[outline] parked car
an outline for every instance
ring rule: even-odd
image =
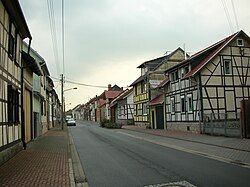
[[[72,116],[70,115],[66,115],[65,119],[67,123],[68,120],[72,118]]]
[[[74,119],[72,118],[71,118],[67,120],[67,126],[76,126],[76,123]]]

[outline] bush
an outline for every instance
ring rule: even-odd
[[[100,127],[103,127],[112,129],[116,129],[121,128],[121,125],[114,123],[107,119],[103,119],[100,123]]]
[[[103,119],[100,123],[100,127],[105,127],[107,123],[110,123],[110,120],[106,119]]]
[[[121,126],[121,125],[115,123],[109,122],[111,123],[106,123],[105,126],[107,128],[114,129],[118,129],[119,128],[120,130]]]

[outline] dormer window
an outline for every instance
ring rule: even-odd
[[[237,46],[241,47],[245,45],[244,44],[243,39],[237,39]]]

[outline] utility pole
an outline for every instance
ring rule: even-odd
[[[63,131],[64,127],[64,97],[63,92],[64,82],[64,78],[62,73],[61,76],[61,127]]]

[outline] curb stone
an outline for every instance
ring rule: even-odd
[[[70,156],[71,158],[69,159],[70,169],[70,177],[71,187],[87,187],[89,186],[87,182],[86,176],[85,174],[79,158],[74,142],[73,138],[71,134],[70,129],[68,129],[69,143],[69,148]]]

